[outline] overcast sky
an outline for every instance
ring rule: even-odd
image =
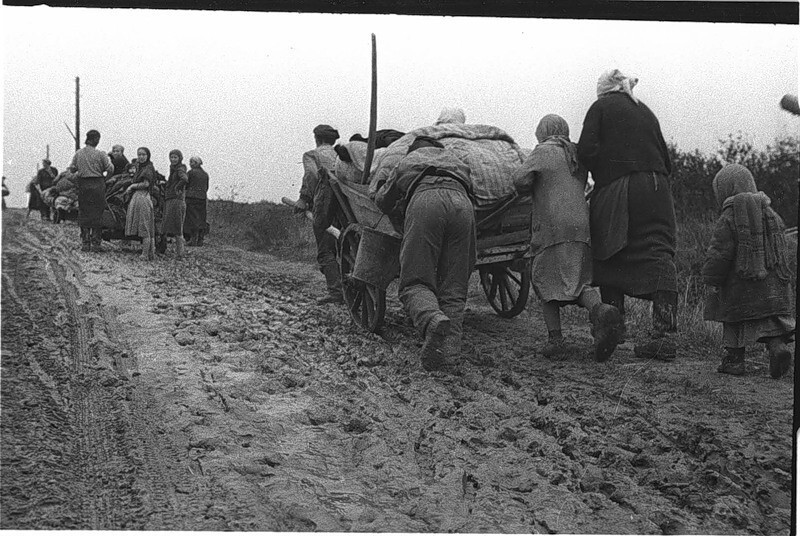
[[[168,151],[178,147],[186,157],[200,155],[211,178],[210,198],[229,198],[235,190],[241,200],[278,202],[282,196],[296,198],[302,173],[301,153],[313,147],[312,128],[320,122],[336,126],[345,142],[353,133],[368,134],[371,62],[370,33],[376,33],[378,53],[378,127],[405,131],[432,123],[443,107],[462,106],[470,123],[490,124],[504,129],[523,147],[535,146],[534,127],[543,115],[556,112],[569,122],[572,140],[578,139],[586,110],[593,103],[598,75],[615,67],[641,80],[634,93],[658,115],[666,139],[686,150],[716,151],[718,140],[741,129],[759,148],[784,135],[800,135],[800,119],[779,109],[781,95],[798,92],[798,29],[796,25],[487,18],[95,9],[2,6],[3,60],[3,172],[12,191],[11,206],[24,206],[24,187],[49,147],[52,163],[62,170],[74,154],[74,142],[64,122],[74,130],[75,76],[81,80],[81,147],[87,129],[101,131],[101,150],[120,142],[131,159],[140,145],[150,147],[157,170],[168,172]]]

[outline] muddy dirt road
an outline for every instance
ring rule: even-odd
[[[748,376],[732,378],[715,373],[717,357],[687,351],[673,364],[635,360],[628,342],[608,364],[597,365],[582,353],[554,362],[535,353],[545,333],[536,306],[511,321],[494,316],[476,286],[470,298],[465,338],[474,347],[455,374],[422,372],[416,357],[418,342],[392,293],[383,336],[365,334],[353,326],[342,308],[314,305],[323,290],[322,277],[311,267],[216,244],[192,249],[184,262],[165,257],[149,264],[114,243],[105,254],[80,253],[76,226],[24,221],[24,212],[9,210],[3,216],[2,271],[2,465],[0,529],[79,529],[452,532],[788,534],[790,524],[793,379],[771,380],[757,355]],[[589,333],[575,328],[571,333],[589,347]]]

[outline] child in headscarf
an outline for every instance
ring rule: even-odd
[[[590,286],[592,279],[592,256],[590,246],[589,211],[584,195],[587,173],[578,163],[576,145],[570,141],[568,123],[558,115],[550,114],[543,117],[536,129],[536,136],[539,143],[514,175],[514,185],[519,192],[531,192],[533,197],[531,249],[533,253],[532,286],[542,302],[543,315],[548,331],[548,342],[540,352],[547,357],[568,353],[569,349],[561,332],[560,307],[576,303],[589,310],[595,344],[594,354],[597,361],[605,361],[611,356],[620,340],[624,328],[620,311],[612,305],[602,303],[598,291]]]
[[[745,373],[744,353],[746,345],[758,342],[765,343],[769,354],[770,375],[777,379],[784,375],[790,367],[792,355],[787,343],[792,341],[796,322],[791,310],[790,274],[787,256],[787,247],[782,219],[770,206],[770,198],[757,190],[754,178],[747,168],[738,164],[729,164],[715,176],[712,186],[722,214],[717,222],[702,272],[705,284],[715,288],[706,303],[704,319],[723,322],[723,344],[727,352],[717,370],[721,373],[740,375]]]

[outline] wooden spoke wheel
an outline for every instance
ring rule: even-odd
[[[366,330],[373,333],[378,331],[382,324],[384,319],[386,304],[385,300],[386,294],[385,290],[356,279],[352,276],[361,236],[361,227],[357,224],[351,224],[345,230],[339,239],[340,247],[340,259],[341,275],[344,299],[352,319]]]
[[[505,318],[512,318],[523,311],[528,300],[531,282],[531,259],[520,259],[509,263],[504,263],[479,267],[479,271],[481,284],[489,303],[499,316]]]

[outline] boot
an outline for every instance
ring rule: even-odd
[[[677,325],[677,292],[669,291],[655,291],[652,296],[653,336],[650,342],[634,346],[634,353],[636,357],[647,359],[655,359],[665,361],[670,361],[676,359],[677,347],[676,339]]]
[[[779,379],[787,372],[791,364],[792,355],[788,345],[784,342],[782,337],[775,337],[768,340],[767,344],[767,348],[769,355],[769,364],[770,376],[774,379]]]
[[[201,248],[204,244],[204,234],[206,234],[202,231],[201,230],[198,234],[197,243],[196,245]]]
[[[321,270],[326,280],[326,284],[328,292],[328,296],[321,298],[316,302],[321,305],[329,303],[340,304],[344,304],[341,281],[338,264],[333,263],[331,264],[322,265]]]
[[[185,240],[181,234],[176,237],[176,257],[180,259],[184,257],[186,252],[185,251]]]
[[[594,357],[597,362],[602,362],[606,361],[610,358],[619,342],[624,329],[624,322],[619,310],[612,305],[601,303],[594,306],[590,312],[591,333],[595,341]]]
[[[103,252],[102,242],[101,229],[97,228],[90,228],[91,244],[91,252]]]
[[[425,340],[421,349],[420,358],[423,369],[427,371],[432,371],[441,369],[445,365],[444,352],[444,346],[445,340],[450,331],[450,319],[443,314],[440,314],[430,321],[425,332]]]
[[[617,308],[622,318],[622,331],[619,337],[618,344],[622,344],[626,342],[627,338],[627,331],[624,320],[625,316],[625,295],[621,290],[614,287],[601,286],[600,291],[603,302]]]
[[[187,246],[192,247],[196,247],[197,245],[198,235],[197,231],[195,231],[191,233],[189,241],[187,242]]]
[[[744,360],[745,348],[726,348],[726,352],[721,363],[717,368],[717,372],[739,376],[745,374],[745,365]]]

